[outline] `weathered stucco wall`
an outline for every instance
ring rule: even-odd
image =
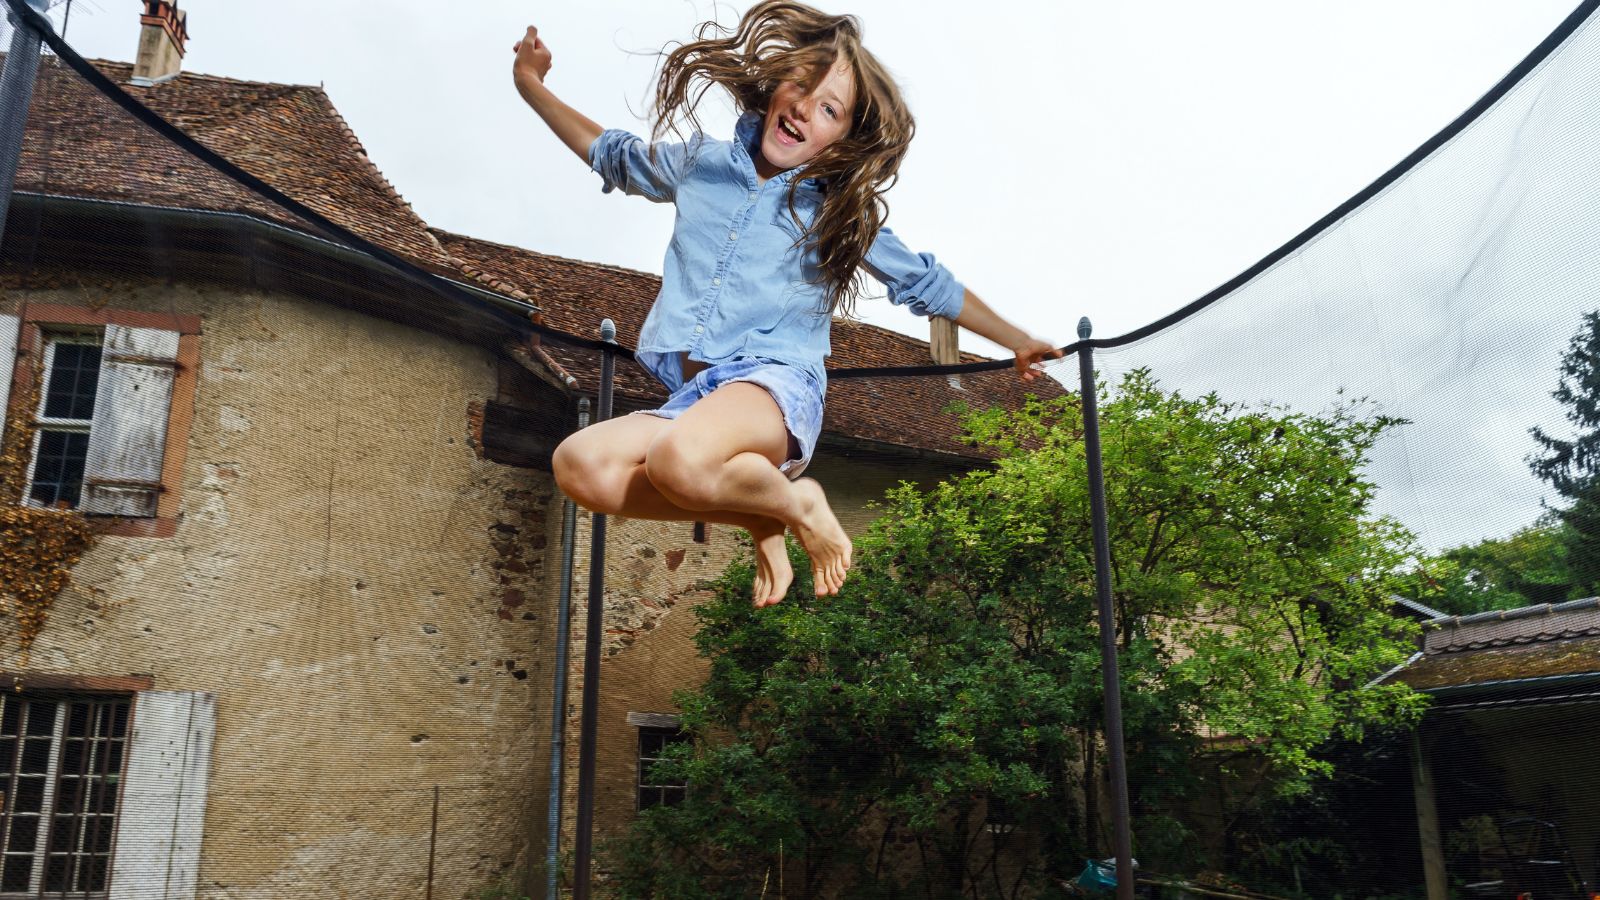
[[[177,532],[173,538],[107,538],[82,561],[31,656],[32,670],[79,674],[152,673],[157,689],[210,691],[217,694],[219,719],[207,808],[199,896],[213,900],[317,895],[370,898],[423,896],[435,786],[441,792],[434,897],[465,897],[525,860],[536,798],[529,795],[548,729],[547,623],[535,598],[544,597],[550,477],[481,460],[468,443],[467,409],[495,392],[494,358],[479,348],[316,302],[208,287],[113,284],[87,289],[12,291],[4,299],[203,315],[202,359]],[[20,668],[14,642],[8,641],[0,669]]]

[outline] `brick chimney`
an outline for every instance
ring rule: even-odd
[[[954,364],[960,362],[960,353],[958,341],[959,329],[954,320],[937,316],[929,317],[931,329],[930,340],[930,350],[933,362],[940,365]]]
[[[136,58],[131,81],[136,85],[149,86],[175,78],[179,73],[188,35],[186,22],[187,14],[179,9],[176,0],[143,0],[144,10],[140,17],[141,29]]]

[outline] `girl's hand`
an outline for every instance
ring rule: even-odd
[[[1042,369],[1039,365],[1043,359],[1059,359],[1063,355],[1061,350],[1041,340],[1029,337],[1014,349],[1016,356],[1015,365],[1024,381],[1032,381],[1042,375]]]
[[[538,37],[536,27],[529,26],[523,39],[516,43],[513,49],[516,54],[513,70],[514,80],[521,82],[524,78],[531,79],[542,84],[553,63],[552,55],[549,49]]]

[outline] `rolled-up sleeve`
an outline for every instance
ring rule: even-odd
[[[913,253],[889,228],[883,227],[864,261],[868,271],[886,286],[888,298],[893,304],[906,306],[917,315],[954,319],[961,313],[966,288],[929,253]]]
[[[643,139],[625,130],[607,129],[591,145],[588,155],[590,168],[602,177],[604,193],[619,187],[627,194],[645,197],[656,202],[673,202],[678,186],[691,160],[691,143],[656,143],[652,159],[651,147]]]

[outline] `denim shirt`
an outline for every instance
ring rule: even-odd
[[[605,130],[589,148],[590,167],[604,178],[604,192],[620,186],[626,193],[676,205],[676,221],[665,259],[661,289],[640,333],[637,360],[671,391],[683,385],[680,352],[712,366],[744,357],[765,358],[803,368],[825,388],[824,358],[830,354],[829,332],[831,321],[813,250],[798,245],[804,229],[790,216],[788,186],[797,170],[788,170],[761,184],[752,157],[760,136],[761,115],[751,112],[739,118],[734,141],[715,141],[699,133],[685,143],[656,145],[653,161],[645,141],[623,130]],[[912,253],[888,227],[881,229],[865,260],[865,270],[884,284],[890,301],[920,315],[956,318],[962,307],[964,288],[932,255]],[[815,181],[807,178],[796,191],[795,211],[807,226],[813,220],[824,196]]]

